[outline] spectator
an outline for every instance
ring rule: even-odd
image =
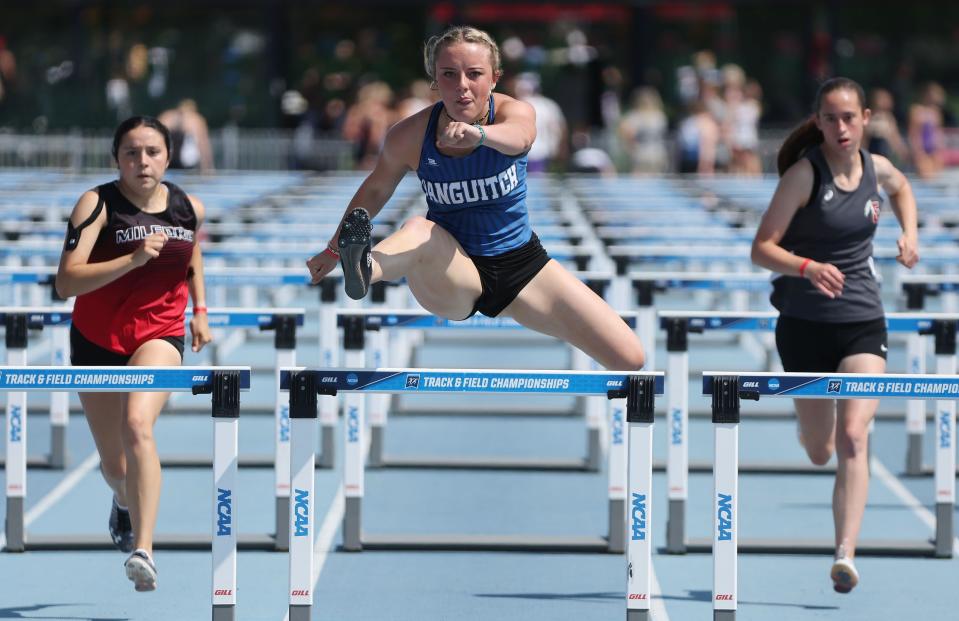
[[[883,156],[899,164],[908,160],[909,150],[899,131],[898,125],[894,112],[894,101],[892,95],[887,89],[877,88],[872,91],[870,99],[870,108],[871,112],[866,130],[868,141],[867,150],[874,154]]]
[[[638,174],[647,173],[660,173],[665,172],[667,165],[666,135],[668,130],[668,120],[663,109],[663,103],[657,90],[652,87],[642,87],[635,90],[632,96],[631,106],[621,120],[618,129],[619,138],[630,158],[633,172]]]
[[[180,101],[178,107],[162,112],[157,119],[169,129],[172,143],[172,151],[170,165],[170,169],[198,169],[204,172],[208,172],[214,169],[213,158],[206,119],[198,111],[195,103],[191,98]]]
[[[690,107],[687,116],[681,121],[677,131],[677,145],[679,160],[678,168],[680,173],[714,174],[715,170],[717,146],[720,138],[720,131],[718,123],[708,112],[705,105],[702,101],[695,101]]]
[[[944,145],[942,108],[945,102],[945,91],[938,83],[930,82],[925,85],[917,102],[912,105],[909,114],[908,136],[909,144],[916,170],[920,177],[928,179],[936,176],[942,170]]]
[[[517,77],[514,87],[516,98],[531,104],[536,114],[536,140],[533,144],[528,155],[528,172],[546,172],[554,161],[563,158],[566,150],[567,130],[565,116],[556,102],[540,93],[540,79],[537,73],[523,73]]]

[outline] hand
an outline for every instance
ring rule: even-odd
[[[478,128],[470,124],[456,121],[451,121],[441,133],[437,137],[436,143],[438,147],[472,148],[478,145],[482,138],[482,134]]]
[[[845,278],[843,273],[833,265],[828,263],[820,263],[813,261],[807,265],[804,272],[805,278],[809,279],[818,290],[830,298],[835,298],[841,295]]]
[[[146,237],[141,245],[133,254],[132,260],[134,265],[138,267],[142,266],[150,260],[158,257],[162,249],[169,239],[165,233],[157,232]]]
[[[910,269],[916,265],[919,260],[918,247],[918,241],[915,236],[904,233],[897,241],[897,245],[899,253],[896,258],[898,262]]]
[[[311,284],[316,284],[335,268],[339,260],[339,256],[334,254],[328,247],[305,262],[311,274]]]
[[[207,314],[204,312],[194,314],[190,321],[190,329],[192,336],[192,352],[201,352],[202,348],[213,340],[212,334],[208,324]]]

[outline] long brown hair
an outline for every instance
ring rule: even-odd
[[[777,168],[780,177],[801,158],[809,148],[822,143],[824,139],[823,135],[816,125],[815,119],[819,112],[824,96],[834,91],[843,89],[850,90],[856,93],[862,109],[866,107],[866,97],[862,86],[853,80],[843,77],[834,77],[822,83],[816,93],[813,106],[813,114],[791,132],[780,147],[777,158]]]

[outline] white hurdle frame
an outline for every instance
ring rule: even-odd
[[[714,568],[713,606],[715,621],[734,621],[738,603],[737,562],[740,545],[738,535],[738,436],[740,399],[757,399],[761,396],[791,398],[879,399],[884,398],[937,400],[939,415],[937,421],[935,490],[936,494],[936,525],[933,544],[910,542],[887,542],[885,554],[904,554],[952,558],[954,538],[953,513],[955,509],[956,427],[956,401],[959,396],[959,379],[956,375],[866,374],[842,374],[706,372],[703,376],[703,395],[712,395],[715,441],[712,551]],[[768,547],[767,551],[796,552],[795,545],[783,545],[778,548]],[[942,396],[953,397],[943,401]]]
[[[29,549],[85,549],[114,547],[107,537],[83,541],[75,537],[30,537],[25,530],[24,503],[27,489],[25,448],[27,439],[25,422],[15,433],[11,433],[17,407],[25,407],[26,392],[47,392],[54,390],[93,392],[128,392],[132,391],[212,393],[212,414],[214,421],[211,531],[209,536],[157,536],[155,547],[177,547],[200,548],[209,546],[211,550],[211,605],[213,621],[231,621],[235,618],[237,549],[238,537],[235,526],[235,489],[237,473],[238,423],[240,408],[240,392],[250,390],[250,367],[43,367],[18,365],[0,367],[0,391],[9,393],[6,421],[8,460],[6,466],[6,552],[22,552]]]

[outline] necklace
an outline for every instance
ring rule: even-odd
[[[488,119],[489,111],[489,101],[484,112],[482,113],[472,121],[468,124],[473,125],[485,125]],[[450,123],[455,121],[449,114],[447,110],[445,104],[442,110]]]

